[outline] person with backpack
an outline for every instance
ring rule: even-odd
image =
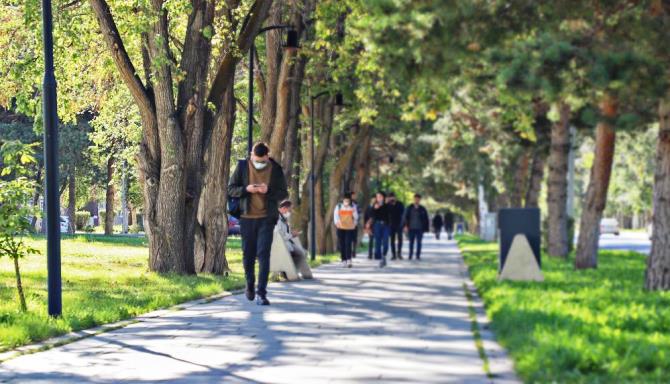
[[[409,260],[413,258],[414,245],[416,242],[416,259],[420,261],[423,234],[429,231],[429,218],[426,208],[420,204],[421,200],[421,195],[417,193],[414,196],[414,202],[406,208],[403,221],[405,230],[408,232],[409,238]]]
[[[443,224],[443,220],[442,215],[441,215],[438,210],[434,216],[432,222],[436,238],[438,241],[440,238],[440,234],[442,230]]]
[[[358,214],[357,209],[352,202],[351,194],[347,192],[341,202],[336,205],[334,212],[334,223],[337,229],[338,244],[343,265],[350,268],[352,267],[352,242],[353,242],[356,229],[356,224],[358,220]]]
[[[375,258],[380,260],[380,268],[386,267],[386,255],[388,252],[390,231],[391,213],[389,207],[386,203],[386,194],[381,191],[376,193],[374,205],[372,207],[370,220],[368,222],[366,226],[368,233],[374,234]]]
[[[270,263],[270,253],[273,240],[273,232],[279,216],[279,202],[288,197],[287,184],[282,168],[275,160],[269,157],[269,148],[265,143],[259,142],[254,145],[248,158],[239,161],[228,185],[228,197],[237,204],[232,204],[231,214],[240,216],[240,225],[242,241],[243,260],[246,282],[245,295],[250,302],[256,299],[257,305],[270,305],[267,295],[267,285],[269,277]],[[255,264],[257,258],[259,263],[258,285],[255,291]]]
[[[403,234],[402,221],[405,208],[401,202],[397,200],[394,193],[390,192],[387,199],[391,217],[390,226],[390,243],[392,256],[391,260],[402,259],[401,250],[402,252]]]

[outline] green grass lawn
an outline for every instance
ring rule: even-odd
[[[161,275],[147,271],[148,250],[145,237],[135,237],[88,235],[64,236],[62,245],[63,317],[55,320],[48,317],[46,306],[46,241],[42,238],[29,239],[29,243],[41,251],[43,255],[32,255],[21,260],[22,276],[29,312],[20,313],[16,294],[13,264],[9,259],[0,259],[0,352],[19,346],[69,332],[130,318],[143,313],[199,298],[244,287],[244,281],[239,238],[229,238],[227,257],[232,273],[227,277],[208,275],[191,276]],[[317,256],[313,266],[339,259],[335,255]]]
[[[670,383],[670,292],[644,292],[643,287],[645,256],[634,252],[616,251],[603,251],[599,253],[599,266],[597,270],[575,271],[571,260],[566,261],[543,257],[542,267],[545,278],[543,283],[497,281],[498,247],[496,243],[486,243],[474,237],[464,236],[458,239],[466,264],[484,302],[498,341],[507,348],[515,362],[517,372],[525,382],[634,383]]]

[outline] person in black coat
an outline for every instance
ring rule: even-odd
[[[429,231],[429,218],[426,208],[420,204],[421,200],[421,195],[417,193],[414,196],[414,202],[405,209],[404,217],[403,221],[405,230],[409,235],[409,260],[413,258],[414,243],[417,243],[416,259],[420,261],[423,234]]]
[[[402,259],[401,250],[402,250],[403,234],[402,222],[405,208],[403,204],[397,200],[394,193],[390,192],[387,199],[389,209],[391,214],[390,231],[390,244],[392,256],[391,260]]]
[[[455,218],[453,213],[449,210],[448,209],[444,216],[444,226],[448,236],[448,240],[451,240],[453,237],[454,224]]]
[[[440,239],[440,235],[443,225],[443,221],[442,216],[438,211],[434,216],[432,222],[436,238],[438,240]]]
[[[371,216],[366,225],[367,233],[372,233],[374,236],[375,259],[380,259],[380,268],[386,267],[386,254],[388,253],[390,229],[391,214],[389,207],[386,203],[386,194],[380,191],[376,193],[374,205],[373,203],[371,212]]]

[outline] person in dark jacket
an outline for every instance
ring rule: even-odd
[[[421,195],[417,193],[414,196],[414,202],[405,209],[403,222],[405,230],[409,233],[409,260],[413,258],[414,243],[417,243],[416,259],[420,261],[423,234],[429,231],[429,218],[426,208],[420,204],[421,200]]]
[[[367,223],[372,223],[372,212],[374,204],[376,200],[375,198],[372,198],[364,213],[364,224],[365,230],[368,235],[368,259],[372,259],[374,252],[374,237],[371,231],[371,227],[368,227]]]
[[[449,210],[448,209],[444,216],[444,226],[448,236],[448,240],[452,240],[453,236],[454,224],[455,218],[453,213]]]
[[[375,252],[375,259],[381,259],[380,268],[386,267],[386,254],[388,253],[391,215],[389,207],[386,203],[386,194],[380,191],[376,193],[375,201],[372,207],[370,222],[367,223],[368,233],[372,232],[374,234]]]
[[[442,216],[438,211],[434,216],[432,222],[436,238],[438,241],[440,238],[440,234],[442,230],[443,224],[443,220]]]
[[[243,259],[246,281],[246,298],[252,302],[255,297],[257,305],[270,305],[266,290],[269,276],[270,256],[274,228],[277,222],[279,213],[278,207],[280,202],[288,197],[287,183],[281,166],[269,156],[269,148],[265,143],[259,142],[253,148],[248,159],[240,161],[228,184],[228,195],[233,198],[239,198],[241,214],[240,224],[242,241]],[[255,292],[255,264],[257,258],[259,262],[258,286]]]
[[[403,234],[402,222],[405,208],[403,204],[397,200],[394,193],[390,192],[387,199],[391,217],[390,228],[390,243],[392,255],[391,260],[402,259],[401,250],[402,250]]]

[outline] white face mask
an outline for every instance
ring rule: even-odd
[[[289,212],[285,213],[284,212],[283,216],[285,219],[289,219],[291,217],[291,213]]]
[[[264,169],[267,165],[267,162],[260,162],[254,161],[252,162],[255,169],[260,170]]]

